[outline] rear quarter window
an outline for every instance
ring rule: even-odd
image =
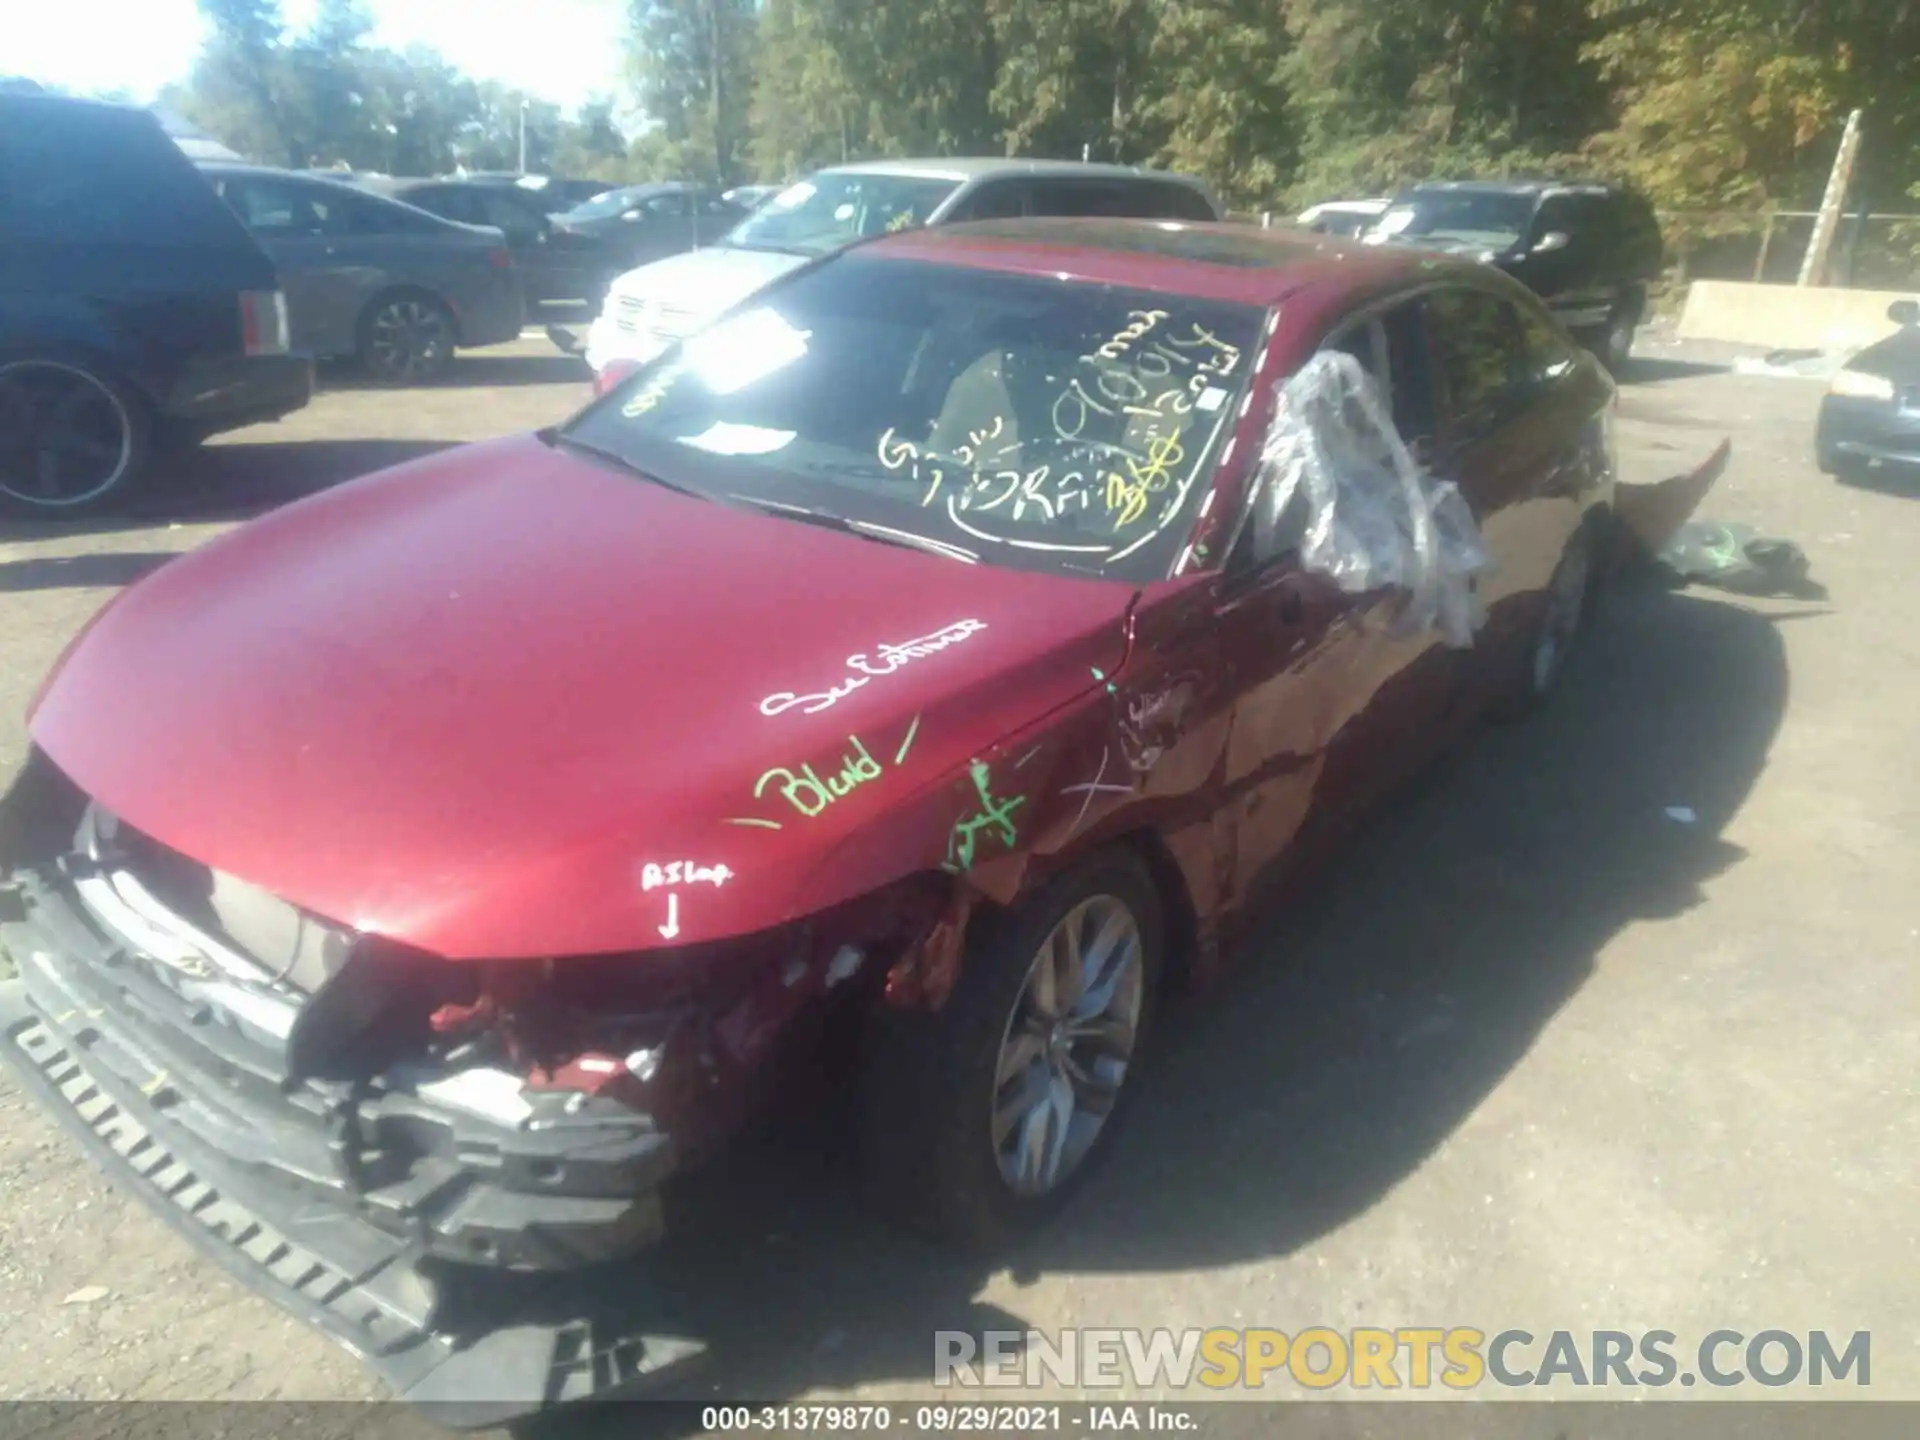
[[[1170,183],[1157,186],[1159,193],[1159,207],[1154,213],[1163,218],[1200,222],[1210,222],[1220,218],[1215,208],[1201,193],[1190,186]]]
[[[123,245],[170,248],[211,246],[257,253],[242,227],[200,173],[149,115],[117,108],[48,100],[16,103],[0,113],[0,232],[12,238],[86,245]]]

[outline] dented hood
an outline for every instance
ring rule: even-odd
[[[454,451],[355,482],[236,529],[125,591],[72,649],[32,717],[32,736],[88,794],[128,822],[183,853],[327,917],[456,958],[568,955],[679,944],[755,931],[864,891],[925,860],[857,842],[862,831],[953,780],[984,747],[1082,695],[1122,662],[1131,587],[970,565],[691,498],[587,464],[526,436]]]

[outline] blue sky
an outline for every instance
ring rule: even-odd
[[[625,7],[621,0],[370,0],[368,9],[375,22],[373,42],[398,48],[417,43],[437,48],[458,67],[476,78],[495,79],[571,108],[595,92],[612,93],[617,90]],[[8,18],[0,45],[0,71],[82,91],[124,90],[144,101],[167,83],[184,78],[200,46],[203,29],[193,0],[12,0],[17,12]],[[312,16],[313,0],[282,0],[289,26],[298,29]]]

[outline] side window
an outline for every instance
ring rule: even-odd
[[[1028,188],[1023,182],[1003,180],[985,184],[971,197],[961,218],[968,220],[988,220],[1018,218],[1027,213]],[[1036,206],[1034,213],[1061,213],[1057,211],[1045,211]]]
[[[275,180],[247,178],[227,180],[224,195],[249,230],[265,239],[288,239],[319,235],[327,228],[328,212],[324,205],[314,203],[303,187]]]
[[[1103,181],[1049,180],[1036,183],[1032,189],[1030,214],[1066,217],[1133,217],[1153,214],[1153,198],[1121,185]]]
[[[474,197],[470,192],[447,188],[420,191],[407,197],[408,202],[444,218],[464,223],[484,223]]]
[[[327,194],[313,198],[317,207],[324,207],[323,217],[326,233],[331,235],[361,237],[405,233],[405,212],[380,203],[373,199],[354,196]]]
[[[1576,197],[1564,195],[1555,195],[1547,197],[1540,205],[1531,228],[1530,241],[1537,242],[1549,232],[1561,232],[1566,234],[1577,244],[1582,235],[1583,227]]]
[[[1509,302],[1477,289],[1455,288],[1436,291],[1427,297],[1426,308],[1445,397],[1446,418],[1454,437],[1465,440],[1483,437],[1499,427],[1525,388],[1527,361],[1519,312]]]
[[[482,223],[500,228],[507,238],[514,241],[531,241],[537,239],[542,230],[539,222],[527,207],[506,196],[488,194],[478,198],[483,216]]]
[[[1438,439],[1438,409],[1433,356],[1424,302],[1416,300],[1398,306],[1384,316],[1381,323],[1386,345],[1387,389],[1396,429],[1416,460],[1430,464]]]
[[[710,194],[700,197],[699,210],[703,216],[716,216],[730,219],[737,218],[742,212],[740,208],[716,195]]]
[[[1158,203],[1153,213],[1162,218],[1200,222],[1211,222],[1218,218],[1213,208],[1201,193],[1189,186],[1175,183],[1162,183],[1155,186]]]
[[[683,194],[676,193],[651,197],[643,201],[638,208],[650,218],[684,218],[691,213],[687,197]]]

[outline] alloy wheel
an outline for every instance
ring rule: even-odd
[[[450,320],[440,308],[425,300],[402,298],[386,302],[369,318],[367,336],[367,359],[370,367],[384,378],[401,381],[415,381],[429,378],[444,369],[454,351]]]
[[[134,426],[121,399],[103,381],[82,368],[51,360],[25,360],[0,364],[0,493],[31,507],[57,509],[81,505],[109,491],[124,479],[135,458]]]
[[[1003,1035],[996,1065],[990,1133],[1002,1178],[1017,1194],[1034,1199],[1052,1192],[1081,1165],[1106,1126],[1127,1075],[1140,1027],[1144,997],[1145,963],[1143,935],[1129,907],[1112,895],[1096,895],[1078,904],[1058,922],[1035,954]]]

